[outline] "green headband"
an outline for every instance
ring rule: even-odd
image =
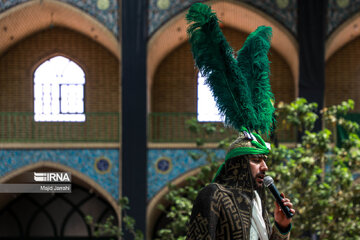
[[[265,154],[265,155],[269,154],[269,150],[266,145],[265,141],[261,138],[261,136],[253,132],[253,136],[255,136],[257,140],[258,141],[252,140],[251,143],[253,147],[240,147],[232,149],[226,154],[224,163],[220,166],[215,176],[212,181],[213,182],[220,173],[225,164],[227,160],[238,156],[254,154]]]

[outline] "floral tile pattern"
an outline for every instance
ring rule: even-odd
[[[80,9],[95,18],[110,30],[117,37],[119,37],[118,28],[118,12],[119,10],[118,1],[112,0],[58,0]],[[243,2],[262,11],[271,16],[281,23],[292,33],[297,36],[297,0],[234,0],[239,2]],[[191,3],[192,4],[200,0],[149,0],[149,35],[151,35],[170,19],[190,7]],[[360,0],[328,0],[327,27],[327,35],[330,35],[334,30],[360,10]],[[0,0],[0,13],[18,5],[26,2],[30,0]]]
[[[64,165],[84,174],[92,179],[100,185],[115,199],[119,199],[119,151],[116,149],[88,149],[50,150],[46,149],[42,150],[9,150],[0,150],[0,177],[1,177],[13,171],[28,165],[44,161],[52,162]],[[95,164],[96,159],[101,157],[111,160],[111,168],[107,173],[103,174],[99,173],[96,169]]]
[[[70,4],[77,8],[78,8],[95,18],[111,31],[114,35],[118,37],[118,1],[112,0],[58,0],[58,1]],[[30,0],[0,0],[0,13],[10,8]]]
[[[147,196],[148,200],[149,200],[156,195],[158,191],[165,187],[168,182],[172,181],[187,172],[191,170],[201,166],[207,163],[205,157],[195,160],[190,157],[189,153],[201,154],[201,150],[189,149],[148,149],[148,185]],[[161,161],[157,161],[160,159],[170,159],[172,165],[170,171],[161,171],[164,166]],[[214,149],[216,156],[220,159],[224,159],[225,155],[225,151],[216,149]]]
[[[327,35],[329,36],[338,27],[348,19],[352,17],[354,15],[359,12],[360,8],[360,0],[330,0],[328,1],[327,28]]]
[[[292,33],[296,36],[297,30],[297,0],[235,0],[241,2],[243,2],[252,6],[264,12],[270,16],[274,18],[282,24]],[[190,5],[196,2],[200,2],[197,0],[149,0],[149,35],[151,35],[170,19],[190,7]]]

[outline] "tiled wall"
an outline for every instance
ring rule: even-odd
[[[193,149],[148,149],[148,190],[147,196],[149,201],[153,197],[169,182],[174,180],[189,171],[199,167],[207,163],[204,153],[199,150]],[[223,150],[214,149],[215,154],[217,159],[224,159],[225,155],[225,151]],[[195,161],[190,155],[191,153],[199,154],[203,157]]]
[[[292,33],[296,36],[297,34],[297,28],[296,24],[297,20],[297,0],[234,0],[236,1],[245,3],[264,12],[281,23]],[[118,29],[118,14],[119,8],[117,0],[84,0],[80,1],[76,0],[59,0],[59,1],[70,4],[82,10],[95,18],[109,29],[115,36],[119,37]],[[149,35],[151,35],[170,19],[190,7],[191,4],[195,2],[200,2],[197,0],[149,0]],[[360,7],[360,0],[328,0],[328,19],[327,32],[329,36],[336,28],[359,11]],[[8,0],[4,1],[0,1],[0,13],[16,5],[29,1],[30,0]]]
[[[296,27],[297,15],[297,5],[296,0],[285,0],[281,1],[277,0],[235,0],[238,2],[243,2],[263,11],[270,16],[274,18],[281,23],[291,32],[295,35],[297,31]],[[191,3],[200,2],[197,0],[149,0],[149,20],[150,24],[149,29],[149,35],[153,34],[157,30],[165,23],[173,17],[190,7]]]
[[[117,25],[118,17],[118,1],[116,0],[63,0],[59,1],[62,2],[73,5],[75,7],[80,9],[95,18],[110,30],[116,36],[118,36],[118,23]],[[0,1],[0,13],[10,8],[30,0],[7,0],[5,1]]]
[[[119,166],[119,151],[116,149],[80,149],[58,150],[42,149],[44,150],[18,150],[4,149],[0,151],[0,178],[13,171],[29,165],[44,161],[56,163],[69,167],[87,176],[93,180],[106,190],[113,198],[118,200],[120,175]],[[207,163],[205,156],[200,150],[192,149],[148,149],[148,191],[147,196],[149,200],[157,194],[169,182],[174,180],[187,172],[203,165]],[[106,173],[99,173],[95,163],[100,158],[107,158],[110,162],[111,166]],[[225,152],[222,150],[213,149],[218,159],[224,159]],[[188,154],[195,153],[204,156],[199,159],[195,160]]]
[[[338,27],[348,19],[350,18],[359,12],[360,8],[360,0],[328,0],[327,31],[328,36]]]
[[[8,173],[26,166],[36,163],[45,161],[57,163],[74,169],[90,178],[103,187],[114,199],[118,199],[119,195],[119,151],[115,149],[83,149],[61,150],[8,150],[4,149],[0,151],[0,158],[1,162],[0,167],[0,177],[2,177]],[[100,158],[105,158],[111,161],[111,166],[107,173],[99,173],[95,165],[96,160]]]

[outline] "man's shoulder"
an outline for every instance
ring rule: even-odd
[[[198,199],[203,199],[205,198],[214,197],[220,194],[221,195],[229,195],[232,193],[223,186],[217,183],[212,183],[210,184],[209,184],[200,190],[200,191],[198,195]]]
[[[222,186],[216,183],[211,183],[200,190],[194,203],[193,211],[192,214],[192,218],[194,218],[199,215],[206,218],[211,218],[211,216],[219,216],[221,207],[223,203],[228,195],[222,190],[224,190]]]

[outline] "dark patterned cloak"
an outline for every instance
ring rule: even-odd
[[[219,175],[215,178],[214,182],[203,188],[199,193],[194,203],[187,234],[187,240],[199,240],[204,239],[215,240],[235,240],[242,239],[246,240],[250,239],[250,233],[252,209],[252,201],[255,196],[254,189],[254,184],[247,154],[227,160]],[[289,239],[290,233],[281,233],[276,226],[270,227],[268,214],[265,208],[265,189],[256,189],[262,201],[263,210],[262,215],[264,219],[268,233],[269,239]]]

